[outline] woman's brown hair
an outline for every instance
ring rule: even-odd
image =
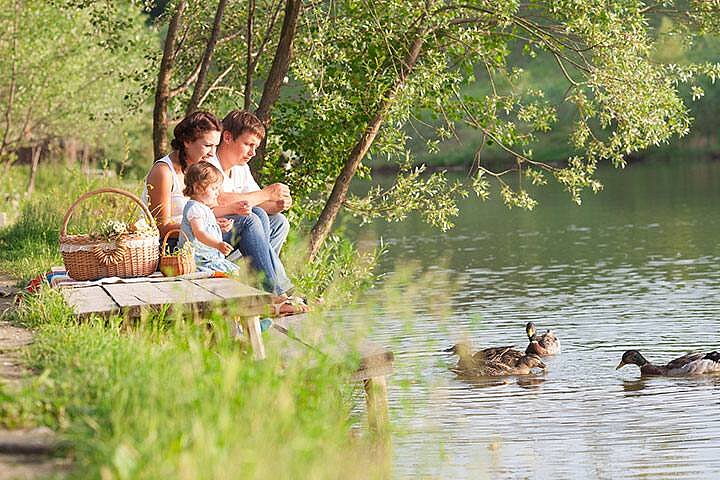
[[[190,197],[200,192],[205,190],[210,186],[222,180],[222,173],[215,166],[205,161],[201,161],[189,166],[185,174],[185,186],[183,193],[185,196]]]
[[[222,132],[222,124],[212,113],[205,111],[197,111],[188,115],[176,125],[173,132],[174,137],[171,143],[172,148],[178,151],[178,159],[183,173],[187,167],[187,162],[185,150],[185,142],[191,143],[205,133],[211,131]]]

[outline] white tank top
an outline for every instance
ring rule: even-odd
[[[173,182],[171,190],[171,196],[170,221],[173,223],[181,223],[183,214],[183,211],[188,198],[184,196],[182,192],[184,187],[180,182],[171,160],[169,156],[166,156],[154,162],[153,167],[158,163],[163,163],[167,165],[171,171]],[[149,200],[147,184],[147,177],[141,199],[145,205],[149,205]]]

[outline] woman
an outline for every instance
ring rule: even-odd
[[[174,129],[174,137],[171,143],[174,151],[153,163],[146,180],[146,184],[142,197],[143,202],[147,204],[157,224],[162,239],[169,230],[179,229],[187,197],[183,196],[184,182],[184,173],[188,166],[203,160],[210,160],[215,154],[216,148],[219,143],[222,126],[218,119],[210,112],[198,111],[185,117]],[[171,250],[176,246],[178,233],[173,233],[167,242]]]

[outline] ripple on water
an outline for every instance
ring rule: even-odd
[[[489,206],[468,220],[458,219],[458,229],[442,235],[429,230],[398,233],[388,229],[381,235],[400,263],[382,260],[389,273],[415,261],[424,271],[399,284],[409,293],[392,296],[379,287],[368,301],[380,318],[372,336],[396,352],[396,367],[388,389],[393,421],[400,428],[394,439],[395,472],[398,477],[471,478],[713,478],[720,470],[720,377],[684,378],[641,378],[636,365],[614,370],[625,350],[638,349],[650,360],[661,364],[692,350],[720,349],[718,322],[720,315],[720,223],[710,207],[717,204],[720,194],[708,177],[720,181],[720,164],[702,170],[699,187],[678,193],[668,189],[651,199],[633,196],[633,185],[646,182],[646,188],[654,189],[662,169],[652,168],[625,184],[618,181],[607,205],[590,199],[582,209],[571,209],[565,203],[548,200],[532,215]],[[562,339],[563,354],[547,360],[548,370],[542,377],[469,382],[461,380],[447,369],[455,359],[438,351],[461,339],[470,339],[479,347],[514,344],[523,349],[527,342],[523,324],[533,320],[541,330],[552,327]],[[425,275],[433,271],[456,280],[454,287]],[[682,170],[671,175],[693,186]],[[398,304],[407,300],[406,311]]]

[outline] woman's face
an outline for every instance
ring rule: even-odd
[[[188,166],[203,160],[206,161],[213,157],[216,153],[216,149],[220,141],[220,132],[214,130],[212,131],[208,131],[202,134],[192,142],[185,142],[185,147],[186,159]]]

